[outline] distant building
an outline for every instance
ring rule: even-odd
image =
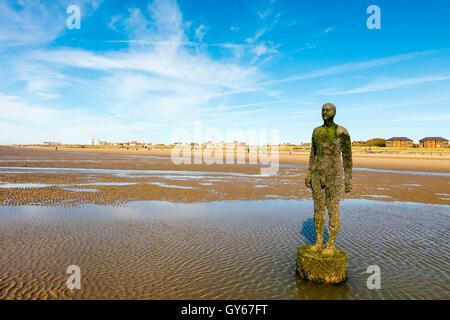
[[[410,139],[406,137],[393,137],[391,138],[386,140],[386,147],[391,148],[412,148],[413,146],[413,141]]]
[[[421,148],[448,148],[448,144],[449,140],[446,139],[441,137],[426,137],[418,141]]]
[[[93,137],[90,141],[90,145],[105,145],[109,144],[107,142],[98,140],[94,138]]]
[[[207,148],[211,148],[216,147],[218,148],[223,147],[225,146],[225,142],[223,141],[214,142],[212,141],[207,141],[202,144],[202,147]]]
[[[306,143],[302,143],[301,142],[300,147],[311,147],[312,145],[313,144],[308,142]]]
[[[55,146],[60,145],[63,143],[57,142],[43,142],[44,145],[51,146]]]
[[[246,142],[240,142],[236,140],[234,142],[233,140],[233,145],[239,147],[244,147],[246,146]]]

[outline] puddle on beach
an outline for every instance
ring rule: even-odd
[[[188,177],[201,175],[205,176],[216,175],[232,176],[243,177],[263,177],[268,175],[258,174],[249,174],[234,172],[224,172],[202,171],[170,170],[135,170],[113,169],[104,169],[82,168],[58,168],[50,167],[52,168],[42,167],[0,167],[0,173],[19,173],[34,172],[38,171],[51,173],[68,172],[100,173],[105,173],[122,175],[137,174],[145,174],[150,175],[159,174],[180,175],[184,175],[184,177]]]
[[[377,169],[365,168],[354,168],[351,170],[361,171],[378,172],[402,174],[421,175],[442,176],[450,176],[450,173],[442,172],[437,172],[421,171],[417,171],[397,170]]]
[[[184,175],[190,177],[201,175],[207,176],[214,175],[228,176],[249,177],[265,177],[270,175],[260,174],[250,174],[235,172],[196,171],[178,170],[153,170],[109,169],[83,168],[67,168],[45,167],[8,167],[0,166],[0,173],[20,173],[41,171],[44,172],[77,172],[100,173],[107,173],[121,175],[137,175],[141,174],[152,175],[159,174],[180,175]],[[402,174],[419,175],[440,176],[450,176],[450,173],[440,172],[416,171],[391,170],[362,168],[354,168],[352,170],[361,171]],[[292,167],[305,169],[307,166],[299,165],[291,165]],[[301,176],[305,174],[289,174],[292,176]],[[280,168],[286,167],[288,165],[280,165]]]
[[[76,188],[63,188],[63,190],[71,191],[76,192],[98,192],[100,191],[96,189],[92,189]]]
[[[361,195],[365,197],[378,198],[393,198],[390,196],[386,195],[382,195],[368,194],[364,194],[366,195]]]
[[[91,183],[87,183],[77,184],[81,186],[84,185],[103,186],[124,186],[131,185],[135,185],[138,183],[130,182],[95,182]]]
[[[50,205],[87,203],[110,204],[129,201],[162,199],[167,200],[189,202],[221,200],[258,200],[270,198],[274,194],[276,198],[295,199],[310,197],[310,190],[304,186],[305,172],[301,172],[294,166],[285,169],[281,169],[276,176],[268,176],[238,172],[220,172],[219,168],[214,171],[200,171],[155,169],[147,170],[76,168],[26,167],[0,167],[0,188],[5,191],[0,197],[0,203],[7,205],[40,204]],[[385,201],[410,201],[448,205],[448,177],[443,173],[434,174],[429,172],[425,175],[411,174],[403,174],[407,171],[379,170],[359,171],[354,174],[354,188],[348,198],[369,198]],[[70,188],[65,190],[82,188],[88,186],[99,186],[98,198],[80,193],[76,194],[62,193],[60,188]],[[370,171],[381,171],[376,173]]]
[[[196,189],[193,187],[187,186],[171,185],[166,184],[161,182],[151,182],[147,183],[150,184],[157,185],[163,187],[172,188],[189,189]]]
[[[64,184],[60,185],[54,184],[47,184],[25,183],[16,183],[14,184],[10,183],[0,184],[0,188],[40,188],[49,187],[53,186],[64,187],[63,190],[81,192],[81,191],[92,192],[97,192],[100,190],[93,189],[71,188],[66,187],[87,186],[123,186],[136,185],[139,183],[131,182],[94,182],[90,183],[70,184],[71,185]],[[188,189],[195,189],[194,187],[186,186],[170,185],[160,182],[146,182],[142,184],[150,184],[157,185],[163,187],[173,188]]]
[[[242,201],[211,202],[196,204],[177,204],[158,201],[134,202],[122,207],[87,205],[74,208],[31,206],[0,206],[0,240],[2,251],[0,258],[0,298],[119,299],[449,299],[449,262],[450,206],[349,199],[341,202],[341,229],[336,244],[347,251],[349,263],[349,279],[342,285],[321,285],[299,280],[294,272],[297,246],[314,242],[313,201],[289,200]],[[80,266],[82,278],[81,290],[66,289],[67,267],[74,264]],[[365,284],[369,275],[365,272],[370,265],[378,265],[381,270],[381,290],[369,290]]]
[[[48,184],[30,183],[2,183],[1,185],[0,183],[0,188],[41,188],[53,186],[52,184]]]
[[[69,184],[50,184],[28,183],[8,183],[0,184],[0,188],[42,188],[56,186],[61,187],[84,186],[90,186],[88,185],[97,186],[121,186],[134,185],[138,183],[118,182],[94,182],[92,183]],[[66,188],[64,189],[68,190],[71,188]],[[73,189],[77,191],[81,189]],[[93,189],[89,189],[87,190],[91,190]]]

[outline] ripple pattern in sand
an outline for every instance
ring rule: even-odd
[[[234,201],[197,204],[177,204],[161,202],[137,202],[125,207],[116,207],[88,205],[77,208],[19,207],[0,207],[0,245],[2,252],[0,259],[0,298],[11,299],[264,299],[448,299],[449,279],[449,222],[450,210],[449,206],[383,202],[368,200],[345,200],[341,207],[342,225],[337,244],[349,253],[349,279],[345,284],[331,286],[314,284],[297,279],[295,272],[296,247],[314,241],[314,231],[312,219],[312,201],[267,200],[263,201]],[[366,285],[368,265],[379,264],[382,274],[382,290],[369,290]],[[80,266],[82,275],[82,290],[66,289],[67,267],[73,264]]]

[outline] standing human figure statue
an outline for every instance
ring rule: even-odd
[[[312,192],[314,204],[314,222],[316,237],[316,242],[310,249],[315,251],[321,249],[324,254],[331,254],[336,250],[335,243],[340,225],[339,206],[343,184],[344,184],[346,194],[351,191],[352,177],[352,156],[350,135],[346,129],[334,123],[333,119],[336,113],[336,107],[330,103],[325,103],[322,108],[322,116],[324,124],[314,129],[312,137],[312,142],[309,163],[309,169],[305,179],[305,183],[308,188],[312,188]],[[329,218],[329,239],[325,248],[323,248],[323,238],[325,223],[325,209],[327,206]]]

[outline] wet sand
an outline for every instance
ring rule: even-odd
[[[372,152],[368,152],[360,150],[353,150],[353,159],[355,168],[363,168],[393,170],[419,171],[434,172],[450,172],[450,152],[437,149],[433,152],[423,152],[419,149],[415,152],[410,152],[406,153],[398,151]],[[171,157],[171,150],[159,150],[161,149],[147,150],[141,148],[137,150],[133,147],[125,148],[110,148],[106,147],[96,148],[91,146],[87,148],[61,147],[57,148],[61,151],[81,153],[95,153],[129,155],[146,155],[164,157]],[[279,156],[279,163],[285,164],[308,165],[309,159],[309,150],[302,150],[295,152],[286,152],[280,151]],[[47,147],[34,146],[30,147],[24,147],[23,149],[54,151],[54,147]],[[246,159],[248,162],[248,155]]]
[[[99,153],[81,153],[57,151],[46,149],[41,150],[24,148],[1,148],[0,153],[0,205],[28,205],[71,206],[83,204],[103,204],[122,205],[132,201],[159,200],[188,203],[228,200],[301,199],[311,199],[311,192],[304,184],[307,166],[299,164],[281,164],[276,176],[261,176],[261,166],[245,164],[212,165],[204,164],[188,164],[176,165],[169,158],[158,156]],[[343,196],[347,198],[358,199],[377,199],[383,201],[400,201],[450,205],[450,172],[403,171],[362,168],[355,168],[353,174],[354,180],[352,192]]]
[[[299,280],[294,272],[297,246],[315,241],[312,216],[313,208],[311,201],[287,200],[267,200],[263,201],[234,201],[193,204],[176,204],[164,202],[133,202],[124,207],[85,205],[75,208],[52,208],[37,206],[0,207],[0,242],[2,250],[0,257],[0,299],[275,299],[449,299],[449,206],[362,200],[344,200],[341,206],[342,225],[337,244],[348,252],[349,279],[342,285],[321,285]],[[81,270],[81,290],[69,290],[66,286],[68,265],[78,265]],[[381,270],[381,290],[369,290],[366,285],[368,275],[365,270],[371,265],[378,265]]]
[[[354,188],[341,203],[342,226],[337,244],[349,253],[349,279],[345,284],[335,286],[319,285],[299,280],[295,274],[296,248],[300,245],[314,242],[313,209],[310,190],[304,186],[306,165],[283,163],[276,176],[260,176],[260,166],[244,164],[222,165],[175,165],[166,157],[159,155],[68,152],[40,149],[0,147],[0,299],[370,299],[450,299],[449,295],[450,173],[445,171],[403,171],[374,168],[354,168]],[[369,290],[366,285],[368,265],[379,264],[382,274],[382,290]],[[66,289],[67,267],[74,264],[80,266],[82,274],[82,290]]]

